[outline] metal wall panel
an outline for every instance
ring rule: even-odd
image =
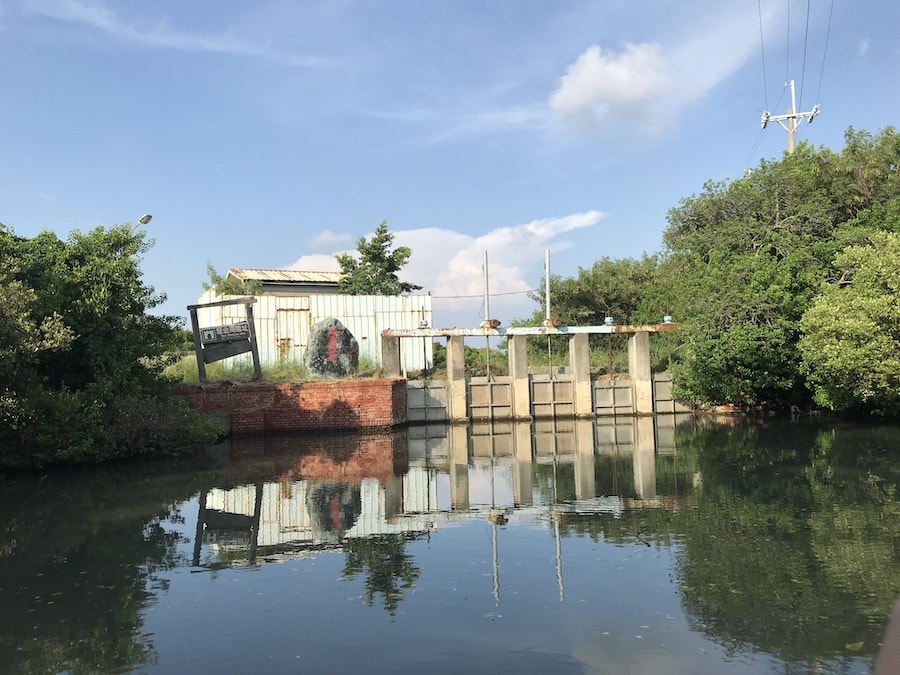
[[[261,364],[272,364],[283,358],[302,360],[308,341],[309,331],[316,322],[333,317],[339,320],[356,338],[360,349],[360,357],[381,365],[381,331],[386,328],[413,329],[432,322],[431,295],[392,296],[312,295],[279,295],[265,294],[256,296],[253,310]],[[401,340],[401,370],[405,373],[430,367],[433,362],[432,340],[428,339],[411,338]],[[232,323],[244,319],[244,305],[233,305],[198,309],[198,319],[201,327]],[[198,301],[198,305],[236,297],[218,295],[208,290]],[[249,353],[232,358],[231,363],[252,362]]]

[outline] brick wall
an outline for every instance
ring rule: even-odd
[[[341,430],[389,428],[406,423],[406,394],[405,379],[362,380],[336,380],[296,383],[268,384],[244,383],[214,383],[179,386],[175,391],[195,409],[210,414],[230,416],[230,429],[232,434],[240,434],[306,430],[331,431]]]

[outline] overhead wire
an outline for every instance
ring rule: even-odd
[[[786,89],[782,87],[782,92],[774,106],[770,108],[768,98],[766,50],[762,6],[762,0],[757,0],[764,96],[765,110],[778,109],[781,101],[784,97]],[[811,17],[811,0],[807,0],[807,7],[804,34],[803,49],[800,83],[800,97],[797,102],[798,109],[802,109],[802,105],[809,40],[809,29]],[[830,30],[833,22],[834,0],[831,0],[830,4],[823,51],[822,62],[816,94],[816,102],[819,102],[823,83],[825,66],[830,38]],[[787,5],[786,25],[787,29],[785,51],[785,84],[790,81],[791,15],[791,2],[788,0]],[[757,151],[762,141],[762,130],[760,130],[748,154],[743,166],[748,166],[751,159]],[[801,127],[797,126],[794,133],[801,133]]]
[[[765,51],[763,31],[763,25],[761,4],[763,0],[757,0],[760,34],[760,42],[762,66],[763,83],[765,106],[765,110],[769,109],[767,94],[767,81],[766,68]]]
[[[828,21],[826,31],[825,42],[823,50],[823,54],[822,63],[816,97],[816,101],[819,102],[824,74],[825,64],[827,54],[830,35],[830,30],[832,23],[834,4],[834,0],[831,0]]]
[[[807,8],[805,29],[804,33],[803,54],[801,64],[800,91],[800,95],[798,99],[798,106],[802,111],[803,90],[805,82],[805,73],[808,50],[809,24],[810,12],[810,6],[811,0],[807,0]]]

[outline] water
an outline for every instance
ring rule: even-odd
[[[900,475],[900,427],[774,421],[721,423],[662,418],[418,428],[377,436],[288,437],[234,440],[193,457],[5,478],[0,493],[0,672],[184,672],[675,673],[870,673],[891,605],[900,594],[900,523],[896,489]]]

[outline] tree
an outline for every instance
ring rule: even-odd
[[[662,275],[675,297],[671,310],[683,326],[675,373],[677,392],[700,403],[773,406],[808,405],[814,401],[805,376],[809,366],[798,348],[801,318],[811,305],[822,282],[835,276],[834,257],[845,247],[864,243],[874,230],[900,230],[900,179],[895,167],[900,165],[900,139],[889,128],[876,137],[849,129],[842,154],[803,144],[777,162],[762,162],[756,170],[730,183],[707,183],[702,194],[685,200],[668,214],[669,225],[663,237],[667,247]]]
[[[900,306],[896,303],[900,294],[900,235],[887,232],[874,232],[869,246],[849,246],[836,257],[835,264],[840,277],[823,285],[820,293],[802,319],[799,348],[804,359],[809,380],[819,404],[834,410],[875,412],[883,415],[900,413]]]
[[[178,318],[147,313],[165,299],[143,283],[138,257],[150,248],[143,232],[134,232],[126,225],[106,229],[99,227],[89,233],[73,232],[67,242],[46,231],[31,239],[16,237],[11,230],[0,226],[0,301],[3,327],[0,331],[0,420],[0,465],[31,465],[62,461],[98,461],[137,453],[164,450],[209,436],[210,427],[185,404],[169,395],[162,372],[176,354]]]
[[[407,263],[412,253],[410,248],[403,246],[390,250],[394,236],[388,231],[386,221],[382,221],[369,242],[362,236],[357,242],[356,249],[359,255],[358,259],[350,254],[345,253],[335,256],[340,266],[343,276],[339,283],[339,292],[354,295],[397,295],[421,289],[421,286],[399,280],[397,274]]]
[[[202,286],[205,291],[213,291],[218,295],[259,295],[262,291],[262,282],[258,280],[243,280],[220,275],[209,260],[207,266],[208,282],[204,282]]]

